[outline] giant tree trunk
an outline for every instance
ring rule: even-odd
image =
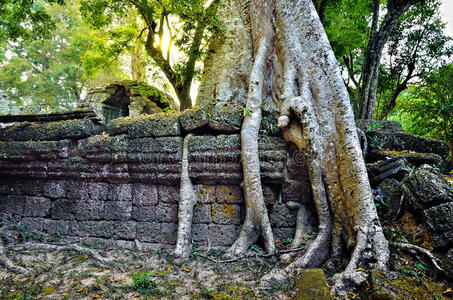
[[[349,264],[343,272],[335,276],[336,284],[332,292],[342,295],[349,286],[358,285],[366,279],[366,273],[361,270],[372,267],[384,269],[389,256],[388,246],[383,234],[374,204],[347,91],[342,79],[339,67],[318,16],[311,0],[258,0],[246,1],[236,0],[236,6],[242,6],[250,17],[241,20],[250,23],[240,28],[250,31],[250,42],[253,46],[253,61],[248,78],[247,99],[247,108],[250,112],[244,120],[242,130],[242,158],[246,207],[246,218],[238,239],[229,251],[229,255],[240,255],[262,235],[267,252],[273,252],[275,248],[267,212],[262,193],[257,141],[261,116],[261,102],[278,102],[281,114],[279,124],[287,141],[294,144],[306,154],[315,206],[319,221],[318,235],[301,257],[282,270],[274,270],[263,278],[262,282],[285,279],[286,275],[297,269],[318,266],[331,257],[349,258]],[[221,83],[211,82],[207,86],[216,86],[216,92],[224,94]],[[304,220],[300,220],[296,229],[296,238],[303,229]],[[308,215],[301,210],[299,217],[303,218]],[[215,80],[223,77],[214,75]],[[343,253],[342,249],[347,249],[348,253]],[[225,75],[229,70],[222,70]]]

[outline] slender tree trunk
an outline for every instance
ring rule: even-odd
[[[387,12],[379,29],[378,28],[380,0],[373,0],[373,17],[369,41],[365,55],[365,61],[362,68],[362,86],[359,93],[359,101],[360,105],[359,118],[373,120],[376,102],[376,96],[379,73],[380,63],[383,49],[388,40],[391,33],[399,17],[412,5],[422,0],[409,0],[405,1],[399,0],[390,0],[387,4]]]
[[[177,85],[175,88],[176,93],[180,103],[180,110],[183,111],[183,110],[192,108],[192,102],[190,94],[191,86],[192,82],[190,81],[191,82],[187,82],[183,85]]]

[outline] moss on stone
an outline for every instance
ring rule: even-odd
[[[307,300],[318,299],[316,300],[332,299],[327,283],[326,277],[324,271],[321,269],[306,269],[308,270],[303,270],[299,273],[296,284],[297,290],[297,300]]]
[[[0,130],[0,140],[7,141],[26,141],[30,140],[37,141],[51,141],[67,139],[77,139],[86,138],[92,135],[100,133],[104,130],[103,126],[95,123],[91,120],[66,120],[68,121],[63,121],[44,123],[32,123],[24,122]]]
[[[424,282],[412,277],[406,277],[394,272],[386,272],[378,270],[374,270],[371,277],[371,287],[368,292],[364,297],[366,299],[392,300],[394,299],[398,300],[413,299],[449,299],[442,294],[446,289],[441,284],[430,282]]]

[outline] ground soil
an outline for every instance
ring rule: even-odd
[[[33,270],[28,274],[14,274],[3,269],[0,270],[0,299],[291,299],[295,298],[295,286],[293,280],[288,280],[287,284],[263,288],[259,288],[259,279],[277,264],[274,257],[260,257],[262,250],[257,248],[248,253],[249,257],[227,263],[217,263],[200,256],[200,254],[212,259],[221,260],[222,249],[207,252],[193,251],[189,260],[174,260],[167,250],[112,249],[101,253],[114,257],[117,262],[110,265],[103,265],[85,255],[67,252],[11,252],[9,257],[18,264]]]

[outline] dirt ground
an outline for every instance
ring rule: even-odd
[[[260,248],[249,253],[250,257],[233,262],[225,263],[214,262],[199,255],[220,261],[223,250],[212,250],[208,253],[193,251],[189,260],[174,260],[167,250],[158,250],[117,249],[100,252],[115,258],[116,262],[105,266],[83,254],[71,252],[32,252],[24,251],[11,253],[10,258],[19,265],[32,269],[28,275],[19,275],[7,272],[3,267],[0,271],[0,299],[191,299],[295,299],[294,281],[289,279],[287,283],[264,288],[259,286],[259,279],[276,264],[276,259],[260,257]]]

